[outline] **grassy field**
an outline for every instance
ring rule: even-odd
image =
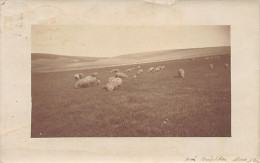
[[[230,55],[224,55],[219,58],[210,59],[198,58],[193,61],[189,59],[142,64],[141,67],[145,72],[136,79],[131,79],[135,71],[129,73],[130,78],[124,79],[120,91],[107,92],[102,89],[102,87],[112,75],[109,71],[113,68],[104,68],[89,70],[68,71],[60,72],[38,73],[32,73],[32,120],[31,137],[123,137],[129,136],[140,137],[146,136],[153,137],[161,136],[166,137],[227,137],[231,136],[231,88],[230,69],[224,69],[224,63],[230,63]],[[88,88],[74,89],[73,86],[75,82],[72,76],[76,73],[82,73],[86,76],[93,72],[98,72],[101,85]],[[147,73],[148,67],[162,65],[167,67],[158,73]],[[178,68],[183,68],[185,71],[185,78],[176,78]],[[134,65],[114,67],[122,70],[133,67]],[[210,70],[208,66],[209,62],[214,64],[214,69]]]

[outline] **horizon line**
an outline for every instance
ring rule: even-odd
[[[195,49],[211,48],[224,47],[231,47],[231,45],[227,46],[216,46],[204,47],[190,48],[186,48],[170,49],[163,50],[147,51],[140,52],[128,53],[122,54],[115,56],[108,57],[110,56],[105,57],[101,57],[97,56],[98,57],[92,56],[75,56],[71,55],[57,54],[48,53],[40,52],[31,52],[31,54],[39,54],[54,55],[58,56],[73,57],[82,57],[97,58],[112,58],[126,55],[135,54],[147,53],[156,52],[167,51],[176,50],[180,50]]]

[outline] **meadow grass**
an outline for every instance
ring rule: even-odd
[[[84,70],[59,72],[37,73],[32,73],[32,121],[31,136],[36,137],[139,137],[231,137],[231,88],[230,69],[224,69],[224,63],[230,63],[230,57],[224,55],[217,59],[204,60],[204,57],[193,60],[187,59],[141,64],[141,68],[144,68],[144,73],[133,80],[132,75],[138,71],[136,69],[129,73],[129,78],[123,79],[123,83],[119,91],[106,92],[101,87],[107,83],[107,78],[114,75],[109,70],[116,68],[123,70],[133,67],[137,68],[137,65],[120,66],[111,68],[104,68]],[[98,79],[102,81],[99,86],[95,86],[87,88],[77,89],[73,88],[75,81],[73,77],[75,73],[82,73],[86,76],[93,72],[98,72]],[[148,67],[163,65],[167,68],[156,73],[147,73]],[[176,78],[178,68],[185,69],[185,78]],[[214,69],[210,70],[208,66],[209,62],[214,64]]]

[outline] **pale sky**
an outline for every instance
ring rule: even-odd
[[[78,56],[105,57],[112,57],[114,56],[132,53],[153,51],[162,50],[179,49],[224,46],[230,46],[230,26],[68,26],[64,25],[60,26],[52,25],[32,25],[32,53],[43,53],[63,55]]]

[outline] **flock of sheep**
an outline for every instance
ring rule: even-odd
[[[102,87],[107,91],[119,90],[119,89],[123,82],[123,79],[128,78],[128,75],[125,74],[128,73],[136,69],[134,68],[130,68],[128,69],[127,69],[123,72],[122,72],[118,69],[112,69],[110,72],[115,75],[114,76],[108,78],[108,83]],[[91,86],[98,85],[102,82],[101,81],[97,79],[98,73],[95,72],[90,76],[83,77],[83,74],[79,73],[74,75],[74,79],[76,80],[76,84],[74,86],[75,89],[80,88],[85,88]],[[152,72],[158,72],[161,70],[165,69],[165,66],[158,66],[156,67],[150,67],[147,72],[151,73]],[[138,77],[136,76],[143,74],[144,70],[142,69],[141,68],[140,64],[137,68],[137,72],[131,77],[134,79]],[[180,69],[181,74],[179,75],[182,77],[184,77],[184,70]]]
[[[108,83],[102,87],[107,91],[119,90],[119,89],[123,82],[123,79],[128,78],[128,75],[125,74],[128,73],[136,69],[134,68],[129,68],[122,72],[118,69],[112,69],[110,72],[115,75],[114,76],[108,78]],[[74,88],[85,88],[91,86],[98,85],[102,82],[101,81],[97,79],[98,73],[95,72],[90,76],[83,77],[83,74],[79,73],[74,75],[74,79],[76,80],[76,85],[75,83]],[[165,69],[165,66],[158,66],[156,67],[150,67],[147,71],[147,73],[155,73]],[[137,68],[137,72],[132,76],[133,79],[138,78],[136,77],[142,74],[143,74],[144,70],[142,69],[141,68],[140,64]],[[177,77],[184,78],[185,74],[185,72],[183,69],[179,69],[177,72]],[[209,69],[211,69],[211,71],[214,67],[213,63],[209,64]],[[230,66],[227,63],[226,62],[224,65],[226,69]],[[210,57],[206,57],[205,60],[210,59]],[[193,57],[191,60],[195,60]]]

